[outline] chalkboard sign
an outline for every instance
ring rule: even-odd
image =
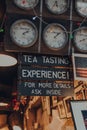
[[[32,55],[28,54],[30,55],[20,55],[19,58],[18,78],[18,93],[19,91],[20,95],[37,96],[41,95],[46,96],[68,96],[73,95],[74,88],[73,87],[73,72],[71,58],[67,56],[61,56],[43,55]]]

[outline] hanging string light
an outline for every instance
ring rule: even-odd
[[[5,16],[3,16],[0,28],[0,32],[4,32],[3,25],[4,27],[4,23],[6,19],[6,14],[3,15]]]

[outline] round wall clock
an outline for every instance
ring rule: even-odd
[[[50,49],[55,50],[59,50],[63,48],[66,44],[68,40],[68,35],[66,29],[60,24],[56,23],[52,23],[47,26],[45,28],[43,32],[43,39],[45,43]]]
[[[40,0],[14,0],[14,3],[20,8],[26,10],[33,9],[36,5],[37,7],[37,5],[39,1]]]
[[[21,47],[29,47],[33,45],[36,41],[38,36],[38,32],[36,26],[30,21],[26,19],[20,19],[22,20],[18,20],[14,22],[11,26],[10,31],[10,35],[13,42],[17,45]]]
[[[61,14],[65,12],[68,8],[68,0],[45,0],[45,3],[49,11],[54,14]]]
[[[87,0],[75,0],[75,4],[76,10],[78,13],[80,15],[84,17],[87,17]]]
[[[74,44],[79,51],[83,52],[87,52],[87,27],[81,27],[81,28],[76,30],[74,33]]]

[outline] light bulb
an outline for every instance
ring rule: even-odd
[[[0,54],[0,67],[12,66],[17,64],[17,59],[9,55],[4,54]]]

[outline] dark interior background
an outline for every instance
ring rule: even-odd
[[[10,100],[12,96],[12,92],[16,90],[16,81],[15,83],[17,76],[17,65],[16,65],[12,67],[0,67],[0,97],[9,98]],[[3,19],[5,12],[6,9],[5,0],[0,0],[0,27],[1,29],[1,25],[4,30],[5,20],[3,23]],[[0,32],[0,51],[2,51],[2,47],[4,50],[4,46],[2,45],[4,45],[3,41],[4,37],[5,29],[4,32]],[[17,54],[14,55],[17,56]]]

